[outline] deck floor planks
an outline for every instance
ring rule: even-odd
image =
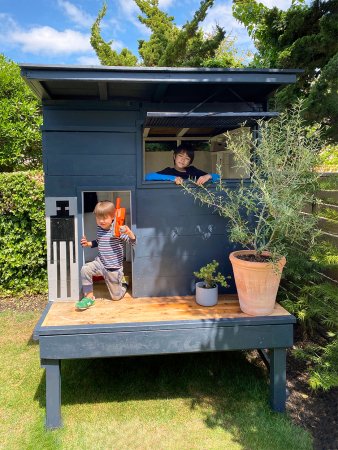
[[[157,322],[230,318],[251,317],[241,311],[239,307],[238,300],[236,295],[220,295],[218,304],[213,307],[203,307],[196,304],[194,296],[174,297],[133,298],[129,296],[119,301],[113,301],[105,299],[97,299],[94,306],[84,311],[77,311],[75,308],[75,301],[55,301],[52,305],[42,324],[42,327],[65,326],[88,325],[127,323]],[[271,316],[284,316],[291,315],[285,309],[277,304]]]

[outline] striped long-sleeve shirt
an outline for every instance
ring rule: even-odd
[[[92,242],[92,248],[98,247],[98,256],[103,265],[107,269],[118,269],[123,267],[123,259],[124,253],[123,242],[127,242],[133,246],[136,244],[136,240],[131,240],[127,234],[122,233],[120,237],[115,237],[113,231],[114,230],[113,226],[108,230],[104,229],[97,225],[97,239]]]

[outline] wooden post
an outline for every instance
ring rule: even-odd
[[[285,412],[286,392],[286,348],[272,348],[269,353],[270,365],[270,401],[271,407],[274,411],[279,412]]]
[[[58,428],[62,426],[61,415],[61,367],[60,360],[42,359],[41,362],[41,367],[46,368],[46,429],[53,429]]]

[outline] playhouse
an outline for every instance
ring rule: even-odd
[[[227,151],[223,133],[227,131],[236,132],[244,121],[248,131],[257,132],[256,119],[273,117],[277,112],[268,111],[268,98],[278,87],[295,82],[298,70],[264,69],[226,69],[54,66],[21,64],[22,75],[33,91],[41,98],[43,107],[43,156],[45,184],[48,255],[49,300],[77,299],[79,295],[79,271],[83,263],[95,257],[94,250],[83,250],[79,243],[81,235],[95,236],[95,222],[92,212],[98,200],[121,198],[122,204],[127,210],[127,221],[139,240],[134,253],[126,251],[125,271],[130,275],[133,297],[186,295],[192,294],[195,281],[193,272],[213,259],[218,260],[222,271],[229,273],[228,255],[231,250],[224,221],[207,208],[203,208],[183,193],[181,188],[170,182],[150,182],[145,180],[145,175],[172,165],[172,149],[184,141],[193,144],[195,149],[195,166],[210,173],[215,172],[217,163],[222,166],[223,178],[235,188],[239,178],[247,176],[236,171],[231,155]]]
[[[270,316],[250,317],[241,311],[234,290],[221,294],[217,305],[210,309],[197,305],[193,295],[195,280],[192,273],[213,259],[218,260],[223,273],[230,273],[228,255],[234,248],[229,244],[225,222],[211,210],[197,204],[171,181],[147,181],[147,175],[172,165],[172,149],[183,142],[193,143],[195,148],[194,166],[211,173],[220,165],[223,179],[235,189],[240,179],[246,179],[249,174],[239,173],[226,146],[225,131],[258,133],[257,119],[273,117],[277,112],[268,111],[268,96],[280,86],[295,82],[298,70],[110,67],[41,66],[21,64],[22,75],[30,87],[43,101],[43,159],[45,178],[49,302],[34,331],[34,338],[39,340],[41,365],[46,371],[46,427],[53,428],[61,427],[61,361],[69,359],[98,358],[253,349],[258,349],[269,367],[271,407],[276,411],[284,411],[286,396],[286,348],[292,346],[294,317],[278,304]],[[74,303],[79,297],[79,274],[81,266],[95,257],[94,249],[84,251],[80,245],[80,237],[84,234],[90,239],[94,239],[95,223],[92,212],[97,201],[106,199],[114,201],[119,197],[126,210],[127,223],[137,236],[136,250],[125,252],[124,271],[130,275],[131,290],[121,301],[113,302],[102,295],[93,308],[80,312],[75,310]]]

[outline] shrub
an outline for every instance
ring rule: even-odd
[[[17,293],[36,293],[46,291],[47,284],[45,224],[44,196],[43,177],[42,173],[37,171],[24,172],[0,173],[0,245],[1,249],[0,258],[0,283],[1,295]]]
[[[224,287],[228,287],[226,279],[220,272],[216,273],[217,268],[220,264],[214,259],[212,262],[200,268],[199,272],[194,272],[195,276],[200,279],[204,282],[204,287],[208,289],[215,287],[219,284]]]
[[[302,212],[305,204],[314,202],[314,197],[319,175],[315,170],[319,152],[322,147],[321,128],[307,130],[301,117],[302,104],[300,101],[289,111],[270,121],[259,121],[259,136],[254,136],[243,128],[235,135],[227,135],[227,149],[233,153],[238,167],[243,173],[250,174],[249,184],[242,182],[234,189],[221,179],[215,188],[204,185],[200,187],[188,182],[182,185],[184,191],[212,209],[225,219],[230,241],[238,243],[244,248],[255,250],[258,257],[265,251],[270,253],[272,261],[277,262],[282,255],[287,256],[289,248],[306,243],[314,239],[316,232],[316,218],[310,215],[305,216]]]

